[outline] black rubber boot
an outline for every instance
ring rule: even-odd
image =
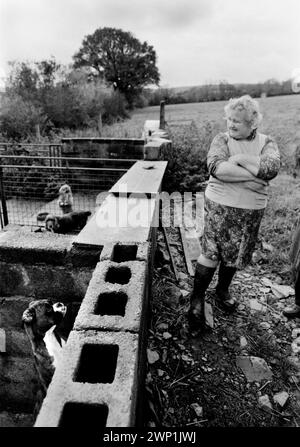
[[[296,318],[300,318],[300,276],[298,272],[297,278],[295,284],[295,304],[289,307],[286,307],[283,311],[283,315],[290,319]]]
[[[194,281],[194,285],[193,290],[190,297],[190,307],[188,312],[188,316],[189,322],[191,329],[196,329],[200,326],[205,327],[205,293],[213,277],[214,273],[216,269],[211,267],[207,267],[201,264],[197,263],[195,271]]]
[[[229,287],[233,278],[233,277],[236,272],[236,268],[232,267],[227,267],[221,262],[219,269],[218,279],[218,283],[216,289],[216,294],[223,308],[229,312],[233,312],[236,308],[237,304],[236,300],[230,295],[229,291]]]

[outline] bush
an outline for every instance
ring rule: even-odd
[[[202,128],[198,128],[193,120],[190,125],[183,125],[169,128],[170,138],[172,141],[172,158],[166,173],[164,184],[164,189],[169,192],[179,191],[182,192],[187,191],[192,192],[196,192],[203,189],[203,182],[207,181],[208,175],[206,161],[207,153],[214,135],[213,129],[210,123],[206,122]]]
[[[103,123],[107,124],[111,124],[117,121],[118,118],[125,119],[123,118],[128,118],[128,114],[126,110],[127,103],[123,95],[115,91],[108,95],[104,99],[103,104],[104,112],[102,116]]]
[[[36,127],[39,123],[40,132],[41,136],[52,136],[62,129],[79,130],[98,129],[100,115],[104,124],[110,124],[128,117],[126,110],[127,104],[124,97],[100,80],[90,78],[89,74],[81,70],[76,70],[58,73],[59,65],[53,60],[33,64],[23,63],[14,65],[7,84],[0,113],[0,134],[2,139],[17,140],[32,139],[36,131]]]
[[[27,136],[33,136],[35,133],[37,124],[43,125],[47,120],[46,116],[43,112],[41,108],[36,107],[32,102],[24,100],[20,97],[15,97],[13,98],[6,98],[2,107],[0,117],[0,131],[3,136],[8,139],[19,140]]]

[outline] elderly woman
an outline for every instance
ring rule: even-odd
[[[257,129],[261,119],[258,103],[247,94],[239,98],[231,99],[225,107],[225,112],[227,123],[227,132],[218,134],[213,140],[207,158],[207,163],[210,176],[205,193],[205,210],[204,229],[201,254],[197,262],[189,312],[188,315],[191,326],[197,327],[205,322],[204,307],[206,290],[212,279],[219,263],[218,282],[216,289],[216,295],[223,308],[228,311],[233,311],[236,306],[236,302],[229,292],[229,286],[237,269],[242,269],[250,262],[255,246],[260,225],[267,202],[268,188],[268,181],[272,179],[277,175],[280,165],[280,156],[276,142],[269,136],[259,133]]]

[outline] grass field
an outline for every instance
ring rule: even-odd
[[[290,160],[297,144],[300,144],[300,95],[288,95],[290,96],[270,97],[271,98],[258,99],[263,115],[263,120],[260,128],[261,132],[272,135],[276,139],[283,157],[284,163]],[[171,105],[166,105],[165,109],[166,121],[170,126],[190,123],[193,120],[197,126],[201,128],[208,122],[212,125],[215,133],[219,131],[225,130],[224,113],[224,107],[227,101],[219,101],[217,102],[198,103]],[[149,107],[137,111],[136,110],[128,124],[132,129],[142,129],[145,119],[159,119],[159,107]]]
[[[288,169],[294,163],[293,156],[296,146],[300,144],[300,95],[293,95],[265,98],[258,99],[263,115],[263,120],[260,128],[260,132],[272,135],[276,140],[279,146],[282,157],[282,167]],[[200,130],[208,123],[212,128],[212,137],[219,131],[225,130],[224,111],[224,107],[227,101],[169,105],[165,105],[165,115],[168,125],[172,127],[188,126],[193,121]],[[141,137],[143,126],[146,120],[159,119],[159,106],[153,106],[135,110],[131,118],[122,123],[117,123],[111,126],[104,126],[103,131],[103,136],[126,137]]]
[[[258,99],[263,115],[263,121],[259,131],[272,135],[276,140],[279,146],[282,156],[283,166],[289,165],[293,160],[293,155],[295,148],[300,142],[300,94],[286,96],[263,98]],[[199,129],[203,128],[208,122],[213,129],[213,134],[225,130],[224,113],[224,107],[227,101],[210,102],[169,105],[165,105],[165,117],[169,126],[173,127],[186,126],[194,122]],[[102,136],[113,137],[122,137],[137,138],[141,137],[143,127],[146,120],[159,119],[159,106],[153,106],[135,110],[132,115],[131,119],[108,126],[103,126]],[[95,136],[95,130],[91,130],[91,136]],[[83,135],[87,136],[86,131]]]

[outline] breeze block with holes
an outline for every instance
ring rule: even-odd
[[[103,261],[98,263],[94,271],[85,296],[74,324],[74,329],[78,330],[85,329],[90,329],[139,332],[144,314],[144,310],[147,306],[148,295],[147,290],[148,276],[147,272],[148,266],[145,261],[129,261],[120,263],[116,263],[111,261]]]
[[[125,242],[109,243],[105,244],[100,255],[100,261],[104,261],[108,260],[119,263],[129,261],[148,261],[149,258],[150,242],[138,243],[133,241],[131,242]]]
[[[56,370],[40,412],[35,423],[35,427],[75,427],[95,429],[100,429],[106,427],[126,427],[135,425],[137,400],[139,360],[138,349],[138,335],[122,332],[72,331],[65,347],[63,360]]]

